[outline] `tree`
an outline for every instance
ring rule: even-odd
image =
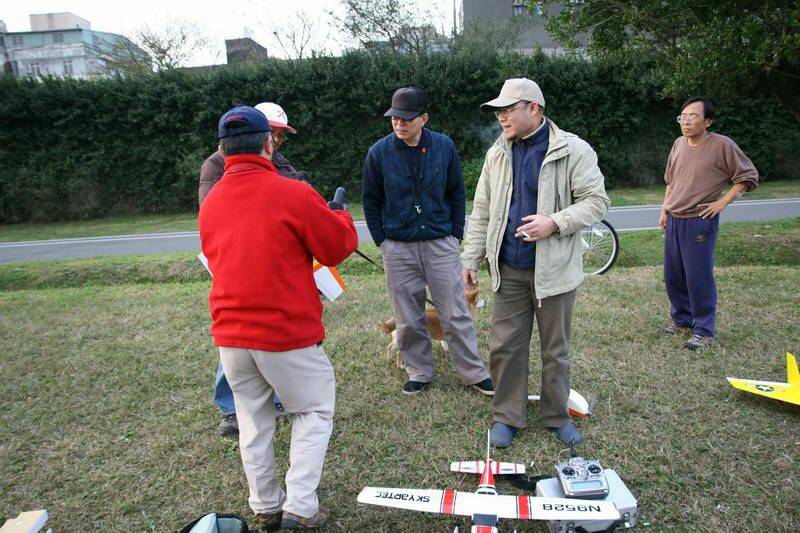
[[[110,54],[109,68],[127,74],[137,74],[145,72],[152,72],[153,66],[157,70],[168,70],[183,66],[198,52],[210,48],[210,40],[196,24],[190,21],[178,19],[164,22],[160,27],[156,28],[145,26],[135,31],[131,42],[126,40],[117,42]],[[142,49],[147,54],[148,58],[141,54]]]
[[[430,50],[443,48],[446,39],[436,31],[431,22],[437,18],[432,10],[410,0],[339,0],[345,11],[344,17],[331,13],[341,30],[367,48],[380,50],[387,47],[394,51],[422,55]]]
[[[325,45],[331,33],[322,34],[323,22],[318,18],[313,20],[307,12],[299,9],[294,15],[283,20],[280,25],[270,23],[266,25],[286,57],[290,59],[302,59],[315,54],[325,54]]]
[[[570,0],[545,0],[563,5],[560,14],[547,20],[547,30],[557,39],[569,46],[576,46],[578,35],[589,34],[588,51],[593,57],[642,58],[652,60],[656,67],[656,75],[665,96],[682,98],[698,91],[733,100],[745,90],[759,90],[775,98],[800,122],[800,3],[795,0],[729,0],[701,3],[696,0],[594,0],[583,3]],[[542,2],[528,0],[529,10]]]

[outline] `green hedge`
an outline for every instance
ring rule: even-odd
[[[435,54],[423,59],[402,55],[372,55],[358,52],[298,61],[271,61],[262,65],[220,69],[205,73],[175,70],[147,76],[88,81],[49,79],[40,82],[4,76],[0,81],[0,222],[86,218],[130,212],[164,212],[196,209],[197,172],[203,159],[216,148],[216,121],[234,103],[280,102],[299,131],[283,149],[295,166],[313,173],[319,191],[328,195],[337,185],[345,185],[353,198],[359,190],[362,161],[369,146],[391,129],[383,114],[396,87],[413,84],[427,89],[431,102],[431,127],[452,136],[462,154],[468,188],[474,188],[484,152],[500,131],[492,115],[479,111],[479,104],[495,96],[505,77],[527,76],[540,82],[547,100],[547,114],[561,127],[580,135],[595,147],[609,185],[647,184],[661,179],[665,157],[678,130],[674,120],[677,103],[660,99],[645,65],[591,63],[577,59],[468,50],[457,54]],[[743,94],[742,101],[721,106],[717,130],[733,137],[754,160],[762,174],[796,177],[800,139],[799,125],[771,101]]]

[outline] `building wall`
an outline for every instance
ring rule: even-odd
[[[462,30],[474,24],[488,24],[499,31],[515,19],[521,28],[519,32],[517,49],[523,52],[533,52],[540,48],[547,53],[551,53],[562,50],[561,46],[553,40],[545,29],[545,21],[540,12],[531,14],[527,11],[527,2],[516,0],[462,0],[459,16]],[[560,6],[552,5],[547,8],[548,15],[557,15],[560,11]]]
[[[11,65],[14,75],[40,77],[50,75],[86,79],[106,75],[106,59],[113,51],[116,43],[123,41],[130,43],[124,36],[111,33],[80,29],[69,29],[61,31],[8,32],[0,35],[5,44],[6,61]],[[137,50],[146,56],[144,52],[132,45],[133,50]],[[0,52],[1,59],[4,52]]]
[[[72,29],[76,28],[89,30],[92,27],[89,21],[71,13],[67,12],[54,13],[34,14],[29,15],[31,31],[47,31],[65,29]]]

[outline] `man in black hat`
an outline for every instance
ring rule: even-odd
[[[426,285],[437,310],[453,362],[464,383],[489,396],[495,393],[486,367],[478,355],[476,333],[466,304],[460,262],[460,247],[465,221],[465,192],[458,153],[451,138],[423,127],[428,121],[426,93],[419,88],[408,87],[399,89],[393,94],[392,107],[383,115],[391,118],[393,132],[374,144],[367,153],[363,173],[363,201],[365,218],[373,240],[381,249],[397,326],[398,347],[405,360],[408,379],[401,390],[408,395],[418,394],[430,385],[434,377],[431,340],[426,328],[425,313]]]

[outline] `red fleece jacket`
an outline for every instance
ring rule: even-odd
[[[325,335],[322,319],[322,304],[313,278],[312,256],[327,267],[339,264],[357,248],[358,238],[352,219],[346,211],[331,211],[321,196],[309,184],[280,177],[271,162],[257,155],[238,155],[225,158],[225,173],[201,205],[198,218],[201,246],[213,275],[209,300],[212,322],[211,333],[217,346],[246,348],[268,351],[285,351],[309,346],[322,341]]]

